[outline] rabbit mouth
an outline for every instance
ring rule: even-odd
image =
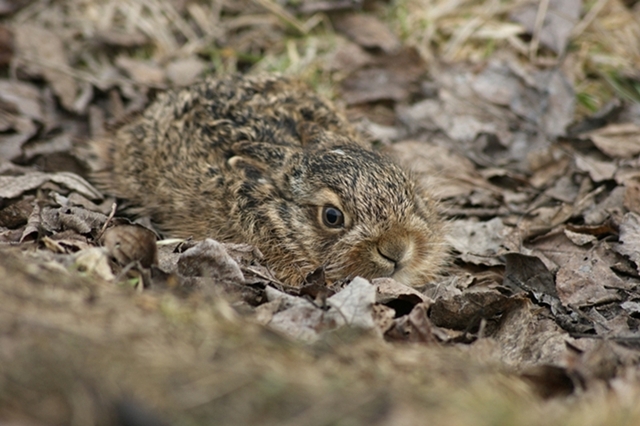
[[[387,271],[389,271],[382,276],[393,276],[398,270],[402,268],[401,260],[404,253],[384,251],[379,247],[377,247],[376,263],[383,268],[380,269]]]

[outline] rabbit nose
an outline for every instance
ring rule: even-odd
[[[386,260],[394,264],[394,270],[399,268],[402,261],[403,261],[408,250],[408,242],[392,239],[394,240],[383,240],[379,242],[377,249],[380,256]]]

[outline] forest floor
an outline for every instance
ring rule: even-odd
[[[478,1],[474,0],[210,0],[0,0],[0,423],[10,425],[416,425],[640,425],[640,106],[640,3],[633,0]],[[286,288],[273,281],[252,247],[201,241],[158,240],[145,222],[132,223],[113,208],[114,201],[87,182],[87,160],[79,147],[142,110],[160,90],[186,85],[205,75],[276,72],[299,77],[338,105],[375,146],[407,165],[439,197],[442,214],[451,222],[451,263],[440,279],[416,290],[388,281],[355,280],[342,288],[327,290],[316,280],[301,288]]]

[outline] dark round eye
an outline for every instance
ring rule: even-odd
[[[344,216],[342,212],[338,209],[332,206],[324,206],[322,210],[322,220],[324,225],[331,228],[337,228],[341,227],[344,223]]]

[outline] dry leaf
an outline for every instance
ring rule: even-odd
[[[374,57],[359,46],[357,44],[345,41],[331,55],[326,64],[326,68],[331,71],[338,71],[344,73],[350,73],[365,66],[370,65],[374,62]]]
[[[122,69],[135,81],[143,85],[156,86],[162,86],[165,80],[165,74],[161,67],[153,62],[134,59],[124,55],[121,55],[116,59],[115,64]]]
[[[140,262],[142,267],[147,268],[158,264],[158,253],[156,243],[156,235],[149,230],[139,225],[117,225],[107,229],[102,236],[101,242],[107,250],[110,256],[116,260],[121,266],[125,266],[133,262]]]
[[[437,342],[438,340],[433,332],[433,326],[427,315],[428,307],[426,304],[419,304],[414,307],[410,313],[394,320],[393,326],[385,333],[385,337],[392,341],[397,341],[416,342],[430,344]]]
[[[432,323],[440,327],[458,330],[470,331],[479,325],[481,320],[485,319],[489,319],[497,315],[500,315],[513,308],[517,302],[510,298],[494,290],[479,290],[477,291],[467,291],[449,298],[444,298],[436,299],[430,309],[429,317]]]
[[[614,176],[617,170],[616,164],[609,161],[605,161],[597,160],[591,157],[576,154],[575,159],[576,167],[579,169],[588,173],[594,182],[600,182],[606,180],[613,179]]]
[[[547,365],[566,366],[567,350],[566,342],[576,342],[572,338],[541,310],[527,300],[522,300],[517,308],[507,311],[503,317],[498,330],[492,337],[498,344],[496,358],[507,365],[521,369],[541,365]]]
[[[505,226],[500,218],[494,218],[487,222],[479,222],[475,220],[458,220],[453,223],[447,239],[451,246],[461,254],[460,258],[466,262],[490,266],[503,264],[497,257],[502,248],[501,244],[506,235],[510,232],[511,228]]]
[[[188,85],[194,83],[198,78],[206,69],[206,63],[196,57],[190,57],[188,58],[176,60],[166,65],[166,76],[173,85],[179,87]]]
[[[30,215],[33,210],[34,197],[25,197],[16,202],[9,205],[1,210],[0,211],[0,227],[15,228],[26,224]]]
[[[544,13],[542,25],[539,29],[539,37],[541,43],[554,51],[557,55],[562,55],[565,51],[570,39],[573,28],[579,21],[583,8],[583,4],[582,0],[550,0],[548,4],[548,8],[544,9]],[[529,33],[535,33],[541,9],[540,3],[529,3],[514,11],[511,15],[514,20],[524,25]]]
[[[51,86],[65,108],[70,111],[74,111],[74,104],[78,89],[75,80],[67,70],[70,69],[63,40],[55,33],[42,27],[31,24],[22,24],[14,28],[15,39],[16,59],[21,65],[26,65],[29,70],[34,70],[43,76]]]
[[[31,172],[18,176],[0,176],[0,199],[5,198],[9,199],[17,197],[28,191],[38,188],[48,181],[54,182],[60,184],[73,191],[75,191],[92,200],[100,200],[104,198],[101,193],[85,180],[81,177],[73,173],[66,172],[52,173]]]
[[[586,134],[601,151],[611,157],[618,158],[628,158],[640,154],[640,125],[633,123],[614,123]]]
[[[212,239],[206,239],[181,254],[177,264],[177,269],[180,274],[185,276],[210,277],[218,281],[231,282],[240,284],[244,282],[244,276],[237,262],[231,258],[225,249],[224,245]]]
[[[36,86],[25,82],[14,80],[0,80],[0,100],[9,105],[18,113],[39,122],[44,122],[41,104],[40,92]]]
[[[79,271],[88,273],[96,276],[106,281],[114,281],[115,277],[112,273],[107,252],[103,248],[94,247],[79,251],[73,257],[75,266]]]
[[[617,252],[629,257],[636,265],[636,267],[640,273],[640,215],[632,212],[631,212],[624,215],[623,221],[620,225],[620,234],[619,239],[621,243],[614,248]]]
[[[401,46],[400,40],[393,34],[385,24],[373,16],[360,13],[351,13],[336,17],[334,24],[337,30],[341,32],[358,44],[366,48],[376,48],[388,53],[393,53],[399,50]]]
[[[620,296],[612,288],[624,288],[625,284],[611,269],[608,263],[603,260],[596,251],[584,249],[583,256],[576,255],[567,257],[567,262],[562,264],[556,275],[556,285],[559,297],[565,306],[574,306],[579,307],[602,304],[608,302],[620,300]]]
[[[336,329],[346,325],[366,329],[375,329],[376,325],[373,315],[373,307],[375,302],[376,292],[375,287],[365,279],[357,277],[342,290],[327,299],[328,310],[323,310],[304,298],[291,296],[270,287],[266,287],[266,296],[270,302],[279,301],[279,307],[280,311],[272,315],[268,325],[288,335],[304,341],[312,342],[317,340],[321,332]]]
[[[426,68],[423,60],[414,49],[404,48],[396,53],[379,57],[373,66],[359,70],[350,75],[342,81],[342,99],[348,104],[356,104],[381,101],[402,101],[408,99],[418,87],[418,82]]]

